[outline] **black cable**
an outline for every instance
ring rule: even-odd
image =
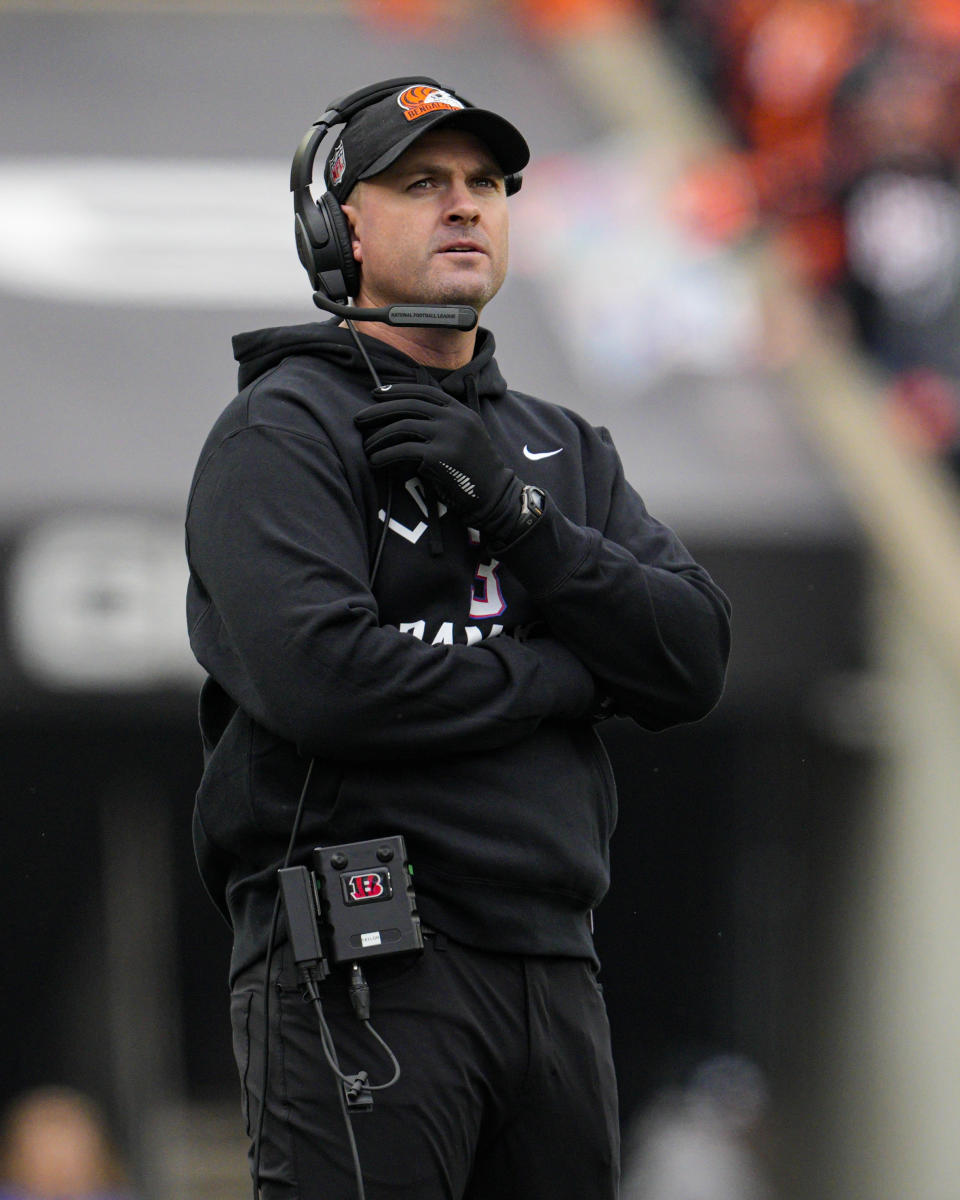
[[[370,587],[372,588],[377,576],[387,537],[392,512],[393,496],[393,482],[392,475],[388,475],[387,486],[387,494],[384,508],[383,523],[371,568]]]
[[[262,1090],[254,1137],[253,1168],[253,1200],[260,1200],[260,1167],[269,1070],[269,1018],[270,974],[279,920],[281,896],[278,888],[272,913],[266,954],[263,987],[263,1069]],[[340,1071],[332,1038],[324,1017],[316,982],[306,976],[307,991],[316,1008],[321,1030],[321,1044],[329,1065],[342,1082],[352,1081]],[[366,1200],[358,1153],[343,1088],[338,1086],[338,1094],[354,1165],[359,1200]],[[282,868],[289,867],[301,823],[305,800],[315,761],[311,758],[300,796]],[[392,480],[388,478],[388,487],[383,526],[371,569],[371,586],[377,575],[388,531],[392,505]],[[400,1066],[393,1052],[368,1021],[364,1020],[365,1025],[387,1053],[394,1067],[394,1076],[387,1084],[369,1085],[370,1090],[379,1090],[393,1085],[400,1078]],[[353,322],[348,319],[346,323],[369,371],[376,388],[381,386],[380,378]]]
[[[314,980],[307,978],[305,982],[306,989],[316,1011],[321,1033],[321,1044],[329,1065],[340,1081],[350,1082],[340,1069],[332,1036],[324,1016],[320,995]],[[354,1169],[357,1192],[357,1200],[365,1200],[365,1192],[358,1149],[347,1107],[344,1089],[338,1081],[336,1088],[346,1131]]]
[[[369,1090],[373,1091],[386,1089],[394,1085],[399,1080],[401,1073],[400,1065],[394,1053],[386,1042],[373,1027],[369,1020],[363,1020],[363,1024],[367,1030],[379,1043],[389,1058],[394,1068],[394,1075],[388,1082],[380,1084],[367,1084]]]
[[[362,356],[377,389],[381,388],[381,381],[369,355],[357,331],[354,323],[347,318],[345,322]]]
[[[393,483],[392,476],[388,475],[387,494],[384,511],[383,528],[381,532],[371,569],[371,588],[377,575],[387,536],[392,509],[393,495]],[[346,324],[370,374],[376,388],[381,388],[381,380],[352,320],[346,319]]]
[[[254,1138],[253,1174],[253,1200],[260,1200],[260,1164],[268,1082],[269,1062],[269,1016],[270,974],[279,919],[281,896],[278,888],[273,909],[266,953],[263,988],[263,1070],[261,1096]],[[283,867],[289,867],[301,823],[305,800],[316,759],[311,758],[301,791],[288,845],[283,862]]]
[[[325,1058],[333,1073],[342,1084],[356,1085],[357,1077],[345,1074],[340,1066],[332,1034],[326,1021],[316,980],[304,971],[303,978],[305,989],[315,1009],[320,1029],[321,1044]],[[347,1106],[344,1087],[338,1086],[337,1091],[354,1168],[358,1200],[366,1200],[358,1149]],[[385,1084],[370,1084],[366,1082],[365,1072],[361,1074],[364,1089],[371,1092],[393,1086],[400,1079],[401,1069],[394,1053],[368,1020],[362,1018],[362,1023],[383,1048],[389,1057],[394,1068],[394,1076]]]
[[[321,1042],[325,1057],[332,1071],[342,1083],[351,1084],[356,1076],[346,1074],[340,1067],[333,1040],[323,1012],[321,998],[314,979],[305,976],[304,981],[305,991],[316,1009],[321,1031]],[[389,1046],[368,1020],[361,1020],[369,1033],[381,1044],[394,1069],[394,1074],[388,1082],[380,1084],[365,1084],[369,1091],[384,1090],[396,1084],[400,1078],[401,1070],[398,1060]]]

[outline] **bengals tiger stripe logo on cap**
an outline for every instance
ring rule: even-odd
[[[404,116],[409,122],[429,113],[438,110],[460,110],[464,108],[463,103],[448,92],[430,85],[420,84],[406,89],[397,98],[397,102],[404,111]]]

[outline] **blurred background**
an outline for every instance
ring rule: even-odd
[[[409,72],[432,75],[516,121],[534,151],[513,211],[512,275],[484,317],[511,385],[574,407],[612,431],[634,485],[732,596],[735,642],[726,698],[704,723],[654,736],[617,721],[603,727],[622,793],[612,889],[597,926],[620,1081],[628,1200],[955,1200],[960,1173],[958,996],[960,707],[960,191],[960,0],[391,0],[0,3],[0,708],[3,940],[0,1059],[0,1195],[74,1195],[220,1200],[249,1193],[227,1012],[229,933],[197,882],[188,830],[201,759],[194,715],[199,676],[185,643],[182,517],[193,465],[209,425],[234,393],[233,332],[317,317],[294,249],[287,172],[299,137],[330,101],[370,81]],[[54,1180],[30,1163],[66,1163]]]

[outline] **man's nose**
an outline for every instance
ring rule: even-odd
[[[464,181],[454,181],[450,186],[446,215],[448,220],[465,223],[474,223],[479,219],[480,213],[479,205]]]

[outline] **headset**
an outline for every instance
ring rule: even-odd
[[[349,305],[349,298],[357,295],[360,284],[359,268],[353,256],[352,237],[347,219],[336,197],[327,190],[316,201],[310,190],[315,162],[322,142],[332,127],[346,124],[360,111],[382,100],[400,88],[424,83],[441,89],[443,85],[427,76],[395,78],[370,85],[331,103],[302,138],[293,159],[290,184],[294,204],[296,244],[299,258],[308,275],[317,306],[344,318],[381,321],[394,325],[437,325],[469,330],[477,323],[477,312],[469,306],[392,305],[385,308],[360,309]],[[512,196],[521,188],[522,176],[517,173],[505,177],[505,193]],[[466,107],[474,107],[460,97]]]

